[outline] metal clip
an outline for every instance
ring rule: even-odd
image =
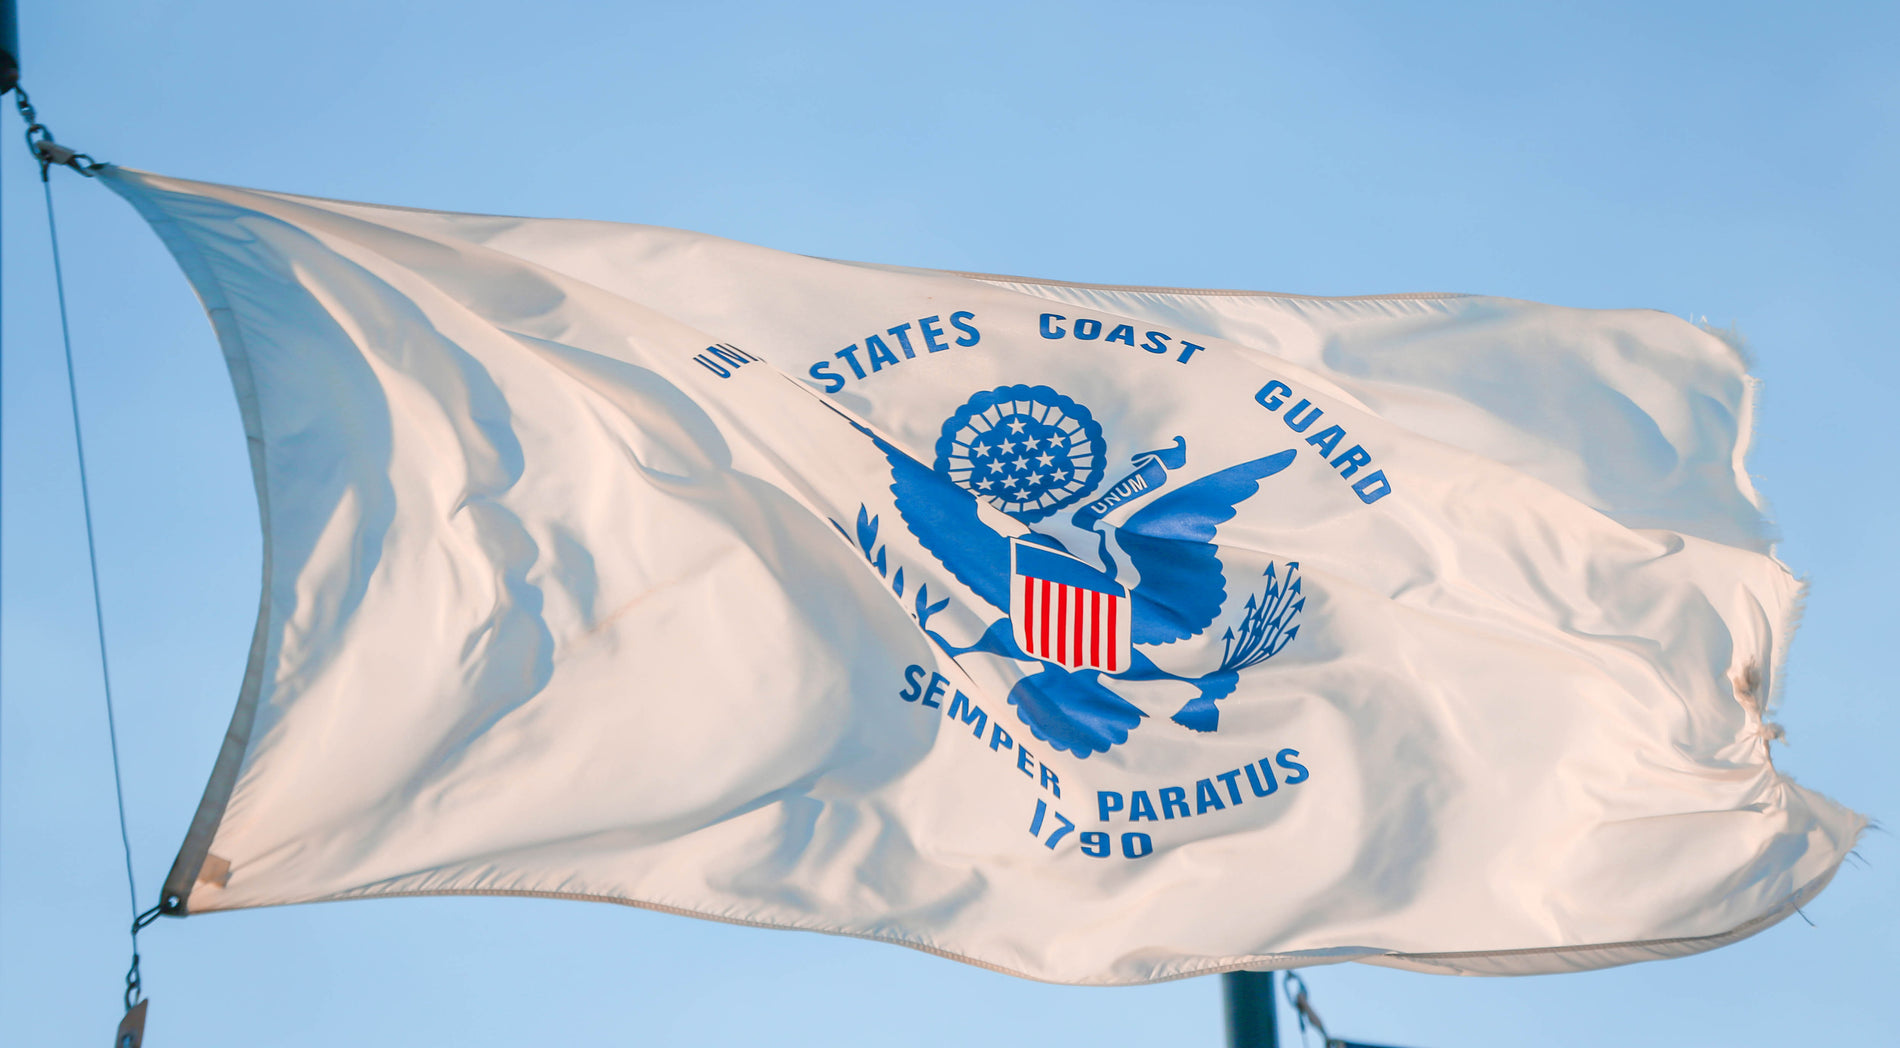
[[[1330,1048],[1343,1043],[1331,1037],[1311,1003],[1305,984],[1296,972],[1289,971],[1285,973],[1283,986],[1289,1004],[1294,1010],[1299,1022],[1303,1037],[1309,1025],[1319,1034],[1323,1045]]]
[[[52,164],[65,165],[70,163],[78,156],[76,152],[61,145],[48,137],[37,142],[34,149],[43,164]]]
[[[127,1011],[122,1019],[115,1036],[114,1048],[141,1048],[143,1037],[147,1006],[147,1001],[141,1000],[138,1004]]]
[[[77,152],[57,143],[50,129],[38,121],[36,112],[25,90],[15,86],[16,105],[27,126],[25,136],[28,147],[40,165],[42,180],[46,180],[51,166],[66,166],[87,177],[93,177],[98,169],[105,166],[84,153]]]

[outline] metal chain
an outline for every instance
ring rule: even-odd
[[[1343,1043],[1331,1037],[1311,1002],[1304,982],[1295,971],[1287,971],[1284,978],[1284,991],[1299,1020],[1303,1042],[1309,1024],[1318,1033],[1325,1048],[1332,1048]]]
[[[50,167],[55,165],[66,166],[87,177],[92,177],[104,165],[87,154],[78,152],[59,144],[48,127],[41,123],[27,93],[23,88],[16,86],[13,92],[16,97],[16,105],[22,118],[27,125],[25,137],[29,149],[39,163],[42,182],[47,181]]]
[[[133,951],[129,967],[125,977],[124,1005],[127,1011],[131,1011],[142,998],[142,992],[140,970],[140,956],[138,950],[138,934],[140,930],[157,919],[162,913],[162,906],[155,906],[135,916],[131,929]]]

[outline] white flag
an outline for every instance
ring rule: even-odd
[[[1349,298],[1086,285],[831,262],[655,227],[450,214],[311,199],[109,170],[103,176],[156,227],[206,303],[230,366],[250,444],[266,542],[262,606],[240,702],[203,802],[165,890],[175,913],[397,894],[516,894],[612,901],[712,919],[881,939],[1038,980],[1107,984],[1351,960],[1442,972],[1535,974],[1685,954],[1737,940],[1783,918],[1824,886],[1865,821],[1775,772],[1763,708],[1780,675],[1798,596],[1743,467],[1753,389],[1735,352],[1714,336],[1656,311],[1585,311],[1458,294]]]

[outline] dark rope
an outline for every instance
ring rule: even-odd
[[[42,179],[48,218],[71,413],[73,422],[98,645],[100,653],[102,682],[105,700],[119,824],[125,860],[131,913],[136,917],[138,913],[136,885],[127,824],[112,691],[96,551],[95,529],[90,504],[89,483],[70,335],[69,320],[50,179]]]
[[[137,904],[138,895],[128,826],[100,582],[97,560],[95,528],[90,502],[90,488],[70,328],[54,202],[49,173],[54,164],[71,166],[90,177],[91,172],[80,162],[91,160],[57,145],[50,132],[38,120],[26,93],[16,89],[16,103],[28,125],[27,141],[39,163],[47,218],[81,493],[86,543],[118,820],[126,872],[131,915],[132,962],[126,976],[125,1005],[129,1011],[141,997],[137,933],[157,915],[157,907],[142,914]]]

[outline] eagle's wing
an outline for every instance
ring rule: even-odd
[[[1133,596],[1131,639],[1134,644],[1173,643],[1199,634],[1213,622],[1225,600],[1224,578],[1213,540],[1217,526],[1233,517],[1239,503],[1257,493],[1259,481],[1288,467],[1297,454],[1291,449],[1215,472],[1161,497],[1135,514],[1116,533],[1116,540],[1140,575],[1139,585]]]
[[[896,506],[912,534],[959,581],[996,608],[1007,613],[1009,606],[1009,539],[986,524],[979,515],[977,500],[971,493],[886,442],[874,437],[892,467]]]

